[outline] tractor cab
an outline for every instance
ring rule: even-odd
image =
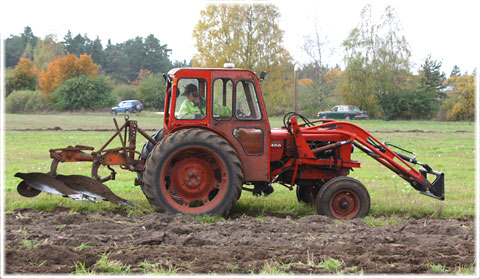
[[[250,70],[230,68],[182,68],[180,69],[172,69],[167,76],[167,94],[165,102],[164,129],[164,135],[186,128],[199,127],[210,129],[228,140],[238,153],[245,170],[245,180],[250,181],[269,181],[269,158],[270,126],[262,97],[257,76]]]

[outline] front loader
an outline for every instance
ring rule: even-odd
[[[326,119],[311,121],[296,113],[285,114],[283,128],[271,129],[262,96],[259,79],[251,70],[231,68],[174,68],[165,75],[166,90],[163,127],[150,137],[127,116],[121,128],[114,119],[116,133],[96,152],[93,147],[79,145],[50,150],[50,156],[53,160],[50,173],[16,173],[17,177],[23,179],[18,186],[18,192],[24,197],[33,197],[43,191],[79,200],[96,201],[97,198],[120,204],[134,205],[116,195],[103,183],[116,178],[115,166],[137,173],[134,185],[139,185],[151,206],[157,211],[190,214],[214,214],[228,216],[243,191],[249,191],[256,195],[269,194],[273,191],[272,185],[282,185],[292,190],[296,187],[297,200],[315,205],[318,213],[339,219],[361,218],[368,214],[370,207],[370,196],[365,186],[360,182],[347,176],[352,169],[360,167],[360,162],[350,159],[354,148],[362,151],[398,175],[421,193],[440,200],[444,200],[444,174],[417,160],[415,154],[394,145],[382,143],[362,128],[352,123]],[[58,163],[80,161],[92,162],[91,177],[74,175],[64,176],[56,173]],[[141,134],[147,141],[140,152],[135,149],[137,134]],[[190,115],[183,113],[186,105],[191,106],[198,105],[196,112]],[[98,172],[99,167],[107,167],[111,173],[106,177],[99,177]],[[106,148],[115,138],[119,139],[121,146],[117,148]],[[194,88],[196,92],[187,92],[186,88]],[[192,95],[201,101],[192,102]],[[422,166],[417,171],[412,165]],[[432,182],[428,176],[435,176]]]

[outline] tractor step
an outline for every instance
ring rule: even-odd
[[[114,194],[107,186],[95,179],[89,177],[78,175],[58,175],[54,176],[49,174],[33,172],[35,173],[16,173],[15,176],[24,180],[18,184],[17,190],[23,197],[33,197],[37,195],[42,191],[53,194],[61,195],[76,200],[86,200],[97,203],[96,197],[97,198],[117,204],[136,206],[134,204]]]

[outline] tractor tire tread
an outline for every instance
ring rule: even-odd
[[[239,158],[233,147],[222,137],[210,131],[197,128],[185,129],[172,133],[165,137],[153,148],[146,161],[144,175],[144,182],[142,186],[146,197],[153,209],[159,212],[171,211],[161,200],[155,185],[155,178],[160,175],[157,171],[160,171],[159,164],[165,161],[165,157],[171,149],[176,149],[177,143],[193,142],[206,142],[210,143],[218,149],[226,159],[226,164],[231,164],[232,174],[232,187],[230,195],[225,199],[229,199],[219,208],[216,208],[210,213],[223,216],[228,216],[236,204],[237,198],[242,190],[243,178],[242,166]]]
[[[355,192],[360,200],[360,207],[358,213],[352,218],[362,218],[367,216],[370,210],[371,203],[370,198],[368,191],[364,185],[359,181],[353,178],[344,176],[340,176],[332,179],[325,183],[320,190],[317,195],[316,200],[316,207],[318,215],[325,215],[335,219],[335,217],[330,210],[330,199],[336,191],[346,189]]]

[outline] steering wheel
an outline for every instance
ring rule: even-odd
[[[237,118],[246,118],[247,115],[245,113],[243,109],[240,108],[236,110],[236,114]]]

